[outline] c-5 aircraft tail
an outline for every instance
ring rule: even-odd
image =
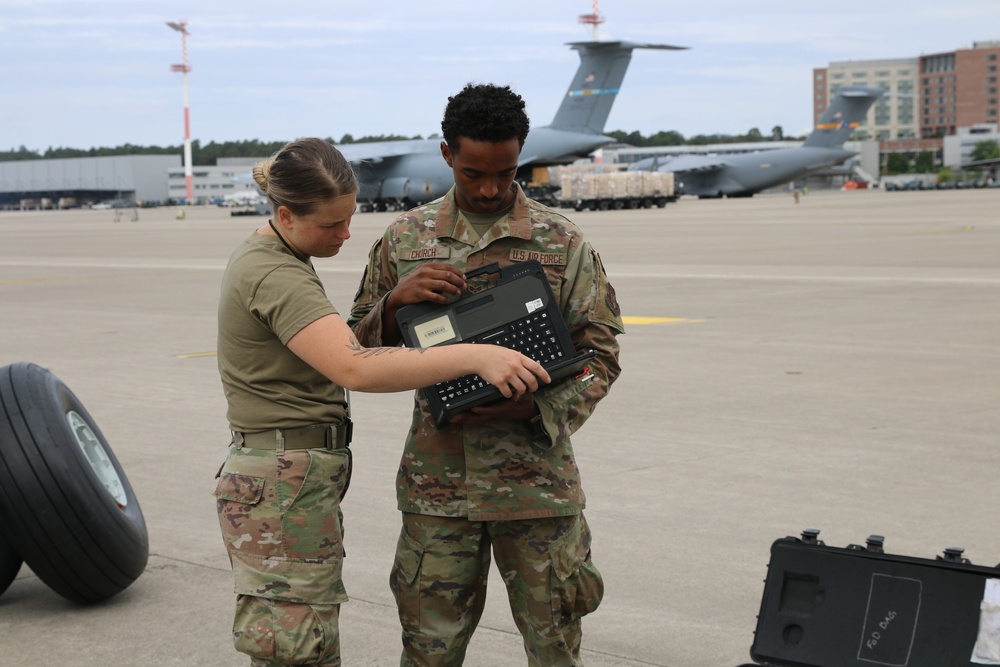
[[[876,99],[885,93],[884,89],[861,86],[842,86],[833,96],[833,101],[820,118],[814,130],[804,142],[803,147],[829,148],[840,149],[851,133],[865,116]]]
[[[688,47],[647,44],[622,41],[590,41],[569,43],[570,47],[579,51],[580,65],[549,128],[572,132],[601,135],[631,59],[632,50],[637,48],[671,50],[683,50]]]

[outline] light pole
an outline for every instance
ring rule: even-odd
[[[584,24],[589,24],[593,26],[593,41],[598,41],[599,37],[598,28],[600,24],[605,22],[605,17],[598,12],[598,0],[593,0],[592,5],[592,13],[579,16],[578,22]]]
[[[171,28],[181,33],[182,37],[182,64],[171,65],[171,72],[182,72],[183,78],[184,118],[185,137],[184,144],[184,155],[183,159],[185,175],[186,203],[190,203],[193,198],[193,182],[191,148],[188,83],[187,75],[191,68],[188,64],[186,50],[186,40],[188,33],[186,29],[187,21],[165,23]]]

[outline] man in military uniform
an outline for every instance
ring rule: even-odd
[[[514,620],[522,635],[529,665],[580,665],[581,617],[597,609],[603,594],[603,581],[591,558],[591,534],[582,512],[586,501],[569,436],[584,424],[620,372],[617,335],[624,332],[619,307],[598,255],[573,222],[527,197],[514,179],[529,125],[522,99],[508,87],[471,84],[449,99],[442,124],[442,156],[454,172],[455,185],[445,197],[400,215],[374,245],[349,321],[362,345],[396,345],[401,340],[394,314],[404,305],[426,301],[442,303],[489,287],[489,275],[466,280],[463,273],[497,261],[502,267],[531,258],[540,261],[578,350],[593,349],[599,353],[579,377],[457,415],[444,428],[436,429],[425,399],[418,395],[397,478],[397,501],[404,518],[390,581],[402,625],[402,665],[460,665],[484,607],[491,551],[505,582]]]

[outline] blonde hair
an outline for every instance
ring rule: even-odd
[[[252,175],[259,188],[270,200],[276,213],[278,206],[285,206],[297,215],[309,215],[317,205],[340,196],[356,194],[359,190],[359,182],[350,162],[334,147],[327,141],[317,138],[307,138],[288,143],[273,156],[256,164],[253,168]]]

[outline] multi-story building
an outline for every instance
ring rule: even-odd
[[[969,127],[983,123],[996,124],[1000,118],[998,100],[998,83],[1000,59],[1000,41],[974,43],[972,48],[920,57],[920,106],[921,136],[927,138],[940,138],[957,134],[959,127]]]
[[[962,166],[946,161],[964,153],[957,151],[943,151],[943,137],[961,135],[961,128],[997,124],[1000,120],[998,85],[1000,58],[1000,41],[976,42],[970,48],[909,58],[831,62],[826,68],[815,68],[813,74],[814,124],[827,107],[832,96],[840,86],[854,84],[885,88],[889,94],[879,99],[850,138],[857,140],[875,139],[879,141],[883,162],[888,153],[905,152],[911,159],[924,150],[934,155],[936,165]]]

